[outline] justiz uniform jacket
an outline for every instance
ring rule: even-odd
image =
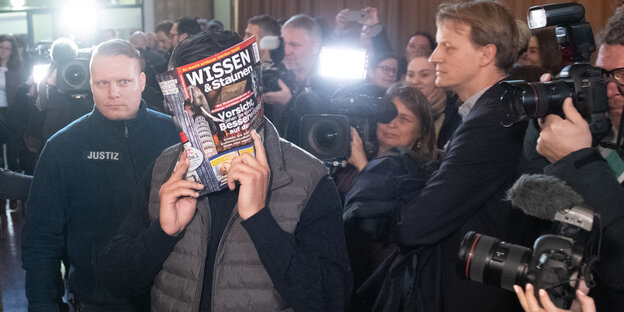
[[[36,169],[28,203],[26,223],[23,232],[23,265],[26,270],[26,290],[30,310],[56,310],[63,293],[60,271],[61,259],[68,259],[71,266],[69,270],[69,290],[83,302],[94,304],[126,304],[125,299],[114,298],[102,285],[96,274],[99,254],[106,242],[114,236],[131,207],[131,199],[137,183],[145,171],[165,148],[178,141],[175,125],[169,116],[146,109],[143,102],[135,118],[128,120],[109,120],[96,109],[72,123],[50,138],[43,150]]]

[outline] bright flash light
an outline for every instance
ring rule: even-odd
[[[22,8],[24,6],[25,0],[10,0],[11,5],[15,8]]]
[[[328,48],[322,48],[319,58],[319,74],[324,77],[333,78],[355,80],[361,80],[365,78],[366,72],[366,54],[365,50],[355,50]]]
[[[95,31],[97,16],[96,8],[93,1],[74,1],[66,5],[61,13],[62,19],[65,23],[66,28],[72,35],[86,35],[91,34]]]
[[[49,64],[39,64],[41,65],[37,65],[33,66],[33,79],[36,84],[38,84],[45,76],[48,70]]]
[[[545,27],[547,24],[547,20],[546,11],[542,8],[538,8],[540,9],[534,9],[529,11],[528,21],[528,25],[530,29],[533,29]]]

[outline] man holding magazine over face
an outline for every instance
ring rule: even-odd
[[[322,163],[292,144],[279,138],[274,126],[263,117],[257,46],[253,37],[242,43],[238,35],[230,31],[203,32],[180,43],[174,52],[171,62],[177,71],[161,80],[161,87],[170,106],[175,106],[176,121],[183,132],[183,145],[174,145],[163,152],[138,188],[133,210],[116,237],[107,246],[101,256],[101,275],[110,289],[123,296],[138,296],[150,291],[151,311],[343,311],[350,291],[350,272],[342,226],[342,210],[335,185]],[[191,115],[203,115],[214,123],[217,133],[210,133],[219,154],[211,155],[201,151],[202,145],[210,136],[195,127],[196,123]],[[205,94],[208,104],[189,104],[188,86],[197,84],[200,71],[206,81],[197,85]],[[201,184],[188,179],[191,173],[200,178]],[[228,165],[227,176],[223,177],[219,167]],[[235,68],[250,61],[251,66]],[[174,100],[183,96],[184,103]]]

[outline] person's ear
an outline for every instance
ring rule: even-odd
[[[480,48],[481,52],[481,55],[480,64],[483,68],[484,67],[496,61],[497,49],[497,47],[493,44],[487,44],[487,45]]]
[[[140,75],[140,85],[141,91],[142,93],[145,88],[146,82],[146,76],[144,72],[141,72]]]

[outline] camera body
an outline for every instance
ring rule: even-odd
[[[367,15],[365,11],[363,10],[347,10],[347,21],[354,22],[362,23],[367,17]]]
[[[294,74],[292,71],[286,69],[282,62],[271,65],[271,67],[262,69],[262,78],[263,92],[269,92],[280,91],[281,87],[279,86],[278,81],[280,79],[292,90],[294,83],[295,79]]]
[[[364,85],[359,87],[346,87],[339,89],[327,105],[322,105],[324,114],[303,114],[300,131],[300,142],[302,147],[320,159],[329,162],[344,160],[348,158],[350,154],[349,150],[351,138],[350,127],[355,127],[362,140],[365,152],[369,158],[377,152],[378,144],[376,130],[378,122],[386,123],[392,120],[396,115],[396,109],[393,103],[384,96],[385,89],[374,85]]]
[[[571,97],[575,106],[584,118],[589,121],[592,134],[597,141],[607,135],[610,129],[608,114],[608,101],[606,93],[607,82],[604,77],[603,70],[589,64],[591,53],[595,51],[595,44],[590,25],[584,19],[584,7],[576,3],[562,3],[529,8],[529,25],[534,28],[556,25],[557,40],[565,62],[572,63],[564,68],[552,81],[543,83],[528,83],[520,80],[516,81],[504,81],[500,83],[507,90],[503,96],[509,105],[505,124],[511,124],[529,118],[542,118],[549,114],[557,114],[563,117],[562,105],[565,98]]]
[[[90,73],[89,64],[91,56],[91,49],[85,49],[83,50],[79,50],[75,59],[62,64],[58,69],[57,74],[57,87],[58,91],[75,95],[87,95],[91,93],[90,82]]]
[[[287,69],[283,63],[284,55],[284,41],[282,37],[272,36],[267,36],[261,40],[260,45],[262,49],[268,49],[269,51],[272,62],[271,66],[262,69],[262,80],[263,92],[270,92],[281,91],[278,81],[280,78],[292,91],[295,84],[295,77],[293,72]]]
[[[593,259],[597,258],[597,247],[600,243],[594,238],[599,237],[600,227],[594,221],[594,212],[581,204],[568,210],[558,213],[554,217],[553,233],[541,236],[534,242],[533,249],[504,242],[496,238],[472,232],[468,232],[463,239],[460,247],[456,269],[459,276],[463,278],[481,283],[494,285],[509,290],[513,291],[513,285],[534,284],[536,293],[539,289],[545,289],[555,305],[561,308],[569,308],[575,296],[575,292],[580,282],[579,275],[584,268],[588,273]]]

